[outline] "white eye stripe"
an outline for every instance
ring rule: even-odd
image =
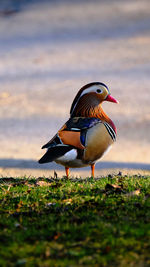
[[[92,92],[96,92],[97,94],[97,90],[99,90],[102,92],[102,89],[99,89],[98,86],[99,85],[95,85],[91,86],[91,87],[86,89],[81,93],[80,97],[81,97],[86,94]]]

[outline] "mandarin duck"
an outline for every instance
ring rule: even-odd
[[[40,164],[49,162],[54,161],[59,164],[65,166],[66,173],[67,179],[69,175],[69,168],[83,167],[91,165],[91,175],[94,177],[95,162],[104,155],[105,152],[109,149],[116,139],[116,128],[112,120],[107,116],[103,110],[101,105],[103,101],[108,101],[118,103],[116,99],[110,95],[110,92],[108,88],[104,83],[98,82],[92,82],[82,87],[79,91],[75,97],[71,106],[69,119],[49,142],[42,147],[42,149],[47,148],[47,151],[39,161]]]

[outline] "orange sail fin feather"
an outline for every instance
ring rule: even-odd
[[[93,82],[82,87],[77,94],[71,106],[70,113],[70,118],[64,125],[49,142],[41,148],[47,148],[47,151],[44,155],[39,161],[39,163],[45,163],[53,161],[64,166],[66,170],[66,176],[69,177],[69,168],[80,167],[91,166],[91,175],[94,177],[95,164],[97,160],[101,158],[111,146],[116,139],[116,133],[117,133],[115,125],[111,119],[107,116],[103,110],[101,105],[103,101],[107,101],[115,103],[118,103],[118,101],[110,95],[110,92],[108,88],[104,83],[98,82]]]
[[[59,132],[58,133],[58,134],[62,142],[65,144],[73,146],[79,149],[85,149],[85,147],[81,144],[80,137],[80,132],[66,131],[61,131]]]

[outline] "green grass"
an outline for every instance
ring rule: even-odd
[[[150,177],[139,176],[125,177],[119,175],[96,179],[73,179],[69,180],[65,179],[27,178],[0,178],[0,266],[96,266],[120,266],[122,267],[131,266],[141,267],[150,266],[150,261],[149,254],[150,244],[149,240],[150,234]]]

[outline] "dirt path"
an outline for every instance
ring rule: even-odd
[[[118,140],[110,152],[103,160],[109,162],[138,163],[150,164],[150,109],[149,105],[150,97],[150,54],[149,50],[150,44],[150,2],[145,0],[141,1],[112,1],[55,1],[55,3],[45,1],[41,4],[34,1],[31,5],[23,6],[20,11],[9,16],[0,15],[0,142],[1,146],[0,159],[37,160],[42,154],[40,147],[51,138],[68,117],[71,103],[79,88],[86,83],[93,81],[101,81],[106,83],[115,97],[120,101],[120,105],[104,104],[104,109],[114,121],[118,130]],[[5,175],[7,166],[1,166],[1,173]]]

